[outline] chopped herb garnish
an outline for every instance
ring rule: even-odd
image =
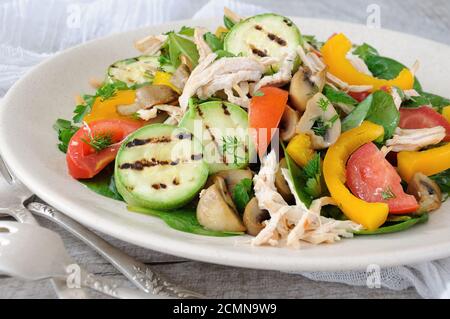
[[[107,132],[105,132],[93,135],[90,130],[89,128],[87,129],[88,133],[86,137],[86,138],[81,139],[81,141],[92,147],[97,152],[99,152],[107,148],[113,144],[112,134]]]
[[[257,90],[254,94],[254,96],[260,97],[264,96],[264,93],[263,92],[258,90],[258,92]]]
[[[72,137],[79,129],[79,127],[77,126],[72,125],[71,121],[62,119],[58,119],[55,123],[53,127],[57,132],[59,142],[58,147],[61,152],[66,153],[68,148],[69,143]]]
[[[327,121],[323,121],[323,119],[321,118],[317,118],[314,123],[313,127],[311,128],[313,131],[315,135],[323,137],[325,136],[328,129],[332,128],[335,122],[339,119],[339,115],[335,114],[331,119]]]
[[[325,112],[327,109],[330,103],[327,99],[323,98],[320,98],[318,102],[318,106]]]
[[[306,182],[305,188],[305,192],[314,198],[318,198],[322,194],[321,171],[321,160],[320,155],[318,152],[305,166],[302,171],[303,176]]]
[[[396,196],[393,192],[390,186],[388,186],[387,189],[383,190],[381,194],[383,199],[383,200],[387,200],[396,198]]]
[[[224,26],[228,29],[230,30],[231,29],[234,27],[235,23],[230,19],[226,16],[225,15],[223,19],[224,21]]]

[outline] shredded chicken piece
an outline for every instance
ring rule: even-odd
[[[181,90],[183,90],[184,87],[190,75],[189,69],[187,65],[183,64],[181,64],[176,70],[174,74],[172,76],[170,80],[171,84],[173,84],[173,85]]]
[[[413,76],[414,77],[417,73],[420,67],[420,63],[419,60],[416,60],[414,64],[413,65],[410,70]]]
[[[169,116],[165,123],[168,124],[178,124],[181,120],[183,116],[183,112],[179,106],[176,106],[167,104],[163,104],[161,105],[156,105],[155,108],[162,111],[166,112]]]
[[[390,94],[392,97],[395,105],[397,109],[398,110],[399,110],[403,101],[400,95],[396,89],[392,88]]]
[[[277,169],[277,164],[275,152],[273,150],[263,161],[260,172],[254,178],[254,185],[255,193],[260,208],[269,211],[271,218],[265,222],[265,227],[252,241],[252,245],[267,245],[277,246],[284,242],[288,247],[298,248],[301,241],[308,242],[313,244],[330,243],[337,241],[342,237],[352,237],[354,231],[361,229],[361,226],[351,221],[340,221],[320,216],[320,210],[322,206],[335,204],[331,198],[325,197],[314,201],[309,210],[293,191],[297,204],[290,207],[276,190],[274,182]],[[292,178],[287,170],[282,170],[290,188],[293,190],[293,183]]]
[[[393,149],[393,147],[392,146],[388,147],[386,146],[382,146],[382,148],[380,150],[384,157],[386,157],[388,153],[390,153]]]
[[[230,9],[228,7],[224,7],[224,15],[231,20],[235,24],[239,22],[243,19],[241,16],[234,12]]]
[[[217,55],[213,53],[205,58],[193,71],[190,76],[179,99],[180,106],[185,111],[187,107],[189,98],[197,94],[198,97],[204,99],[211,97],[217,91],[223,90],[233,96],[232,91],[234,86],[243,82],[254,82],[260,79],[265,69],[263,65],[254,59],[245,57],[237,57],[223,58],[216,61]],[[243,101],[238,105],[246,107],[247,97],[239,97],[238,102]]]
[[[392,139],[386,141],[386,146],[392,147],[392,151],[396,152],[405,151],[416,151],[427,146],[438,144],[440,142],[444,139],[446,135],[446,131],[444,127],[440,126],[437,126],[432,128],[414,129],[405,129],[397,128],[394,135]]]
[[[149,109],[141,109],[136,112],[138,114],[139,118],[145,121],[149,121],[149,120],[157,117],[158,108],[153,107]]]
[[[337,77],[329,72],[328,71],[326,76],[327,80],[327,83],[332,86],[345,92],[356,92],[354,93],[368,91],[373,89],[373,85],[350,85]]]
[[[161,49],[164,43],[167,39],[167,35],[151,35],[135,42],[135,48],[144,54],[151,55],[156,55]]]
[[[350,53],[347,57],[347,58],[354,67],[360,72],[370,76],[373,76],[372,72],[369,69],[364,61],[358,56],[351,54]]]
[[[417,97],[421,95],[416,91],[417,90],[411,89],[409,90],[404,90],[403,93],[405,94],[405,98],[409,100],[410,99],[413,97]]]
[[[208,55],[212,53],[211,49],[204,39],[204,35],[208,32],[205,28],[200,28],[198,27],[194,29],[194,42],[197,48],[199,55],[199,62],[203,61]]]
[[[272,75],[268,76],[264,76],[256,85],[254,89],[259,90],[260,88],[268,85],[273,86],[282,86],[290,82],[292,78],[292,73],[294,66],[295,60],[297,56],[297,51],[293,51],[287,54],[286,54],[284,59],[280,67],[279,71]]]

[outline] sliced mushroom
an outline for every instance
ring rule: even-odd
[[[278,169],[275,176],[275,185],[278,191],[286,202],[290,203],[294,201],[294,197],[282,173],[282,169],[287,167],[286,159],[284,158],[280,161]]]
[[[163,85],[147,85],[136,90],[136,100],[134,104],[126,105],[119,105],[117,108],[118,113],[122,115],[131,115],[137,112],[138,110],[150,108],[155,105],[164,104],[169,104],[177,100],[178,96],[170,87]]]
[[[263,221],[270,219],[270,213],[266,210],[261,210],[258,205],[258,202],[255,196],[249,202],[246,207],[243,216],[243,223],[247,229],[247,233],[253,236],[257,236],[264,227]]]
[[[306,108],[308,100],[309,100],[318,92],[322,92],[326,82],[326,69],[323,70],[314,75],[310,71],[303,67],[300,67],[293,77],[291,81],[290,88],[290,100],[293,108],[300,112],[304,112]]]
[[[212,177],[220,177],[224,179],[227,186],[227,188],[232,195],[236,185],[240,183],[243,179],[248,179],[252,180],[253,176],[253,174],[250,170],[242,169],[235,169],[231,170],[227,170],[218,172]]]
[[[434,181],[424,174],[419,172],[415,174],[409,184],[408,183],[407,193],[415,196],[420,206],[418,212],[422,213],[426,212],[430,212],[439,209],[441,205],[442,201],[442,195],[441,191],[439,187]]]
[[[190,71],[187,65],[185,64],[180,64],[180,65],[176,70],[172,76],[170,80],[171,84],[172,84],[176,87],[182,90],[184,87],[190,75]]]
[[[298,123],[300,118],[298,113],[293,109],[291,107],[287,105],[282,117],[280,124],[280,138],[284,141],[288,141],[294,137],[296,133],[296,127]]]
[[[226,187],[225,180],[218,175],[215,179],[214,184],[202,192],[197,207],[197,219],[201,225],[208,229],[216,231],[241,232],[246,231],[246,228],[237,212],[235,207]]]
[[[334,144],[341,134],[341,122],[339,116],[331,102],[321,93],[317,93],[308,101],[305,113],[302,116],[297,126],[297,133],[307,133],[311,138],[312,145],[314,149],[324,149]],[[321,123],[320,127],[317,127],[318,123]],[[322,133],[319,133],[319,128]]]

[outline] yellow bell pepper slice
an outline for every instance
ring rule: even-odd
[[[160,71],[156,71],[154,76],[153,83],[151,84],[158,85],[164,85],[169,87],[173,90],[179,94],[181,94],[181,90],[171,83],[170,79],[171,81],[172,75],[169,73]]]
[[[363,145],[372,141],[384,135],[384,128],[380,126],[367,121],[364,121],[361,125],[342,134],[334,145],[331,146],[325,156],[323,167],[324,179],[332,197],[346,216],[351,220],[361,225],[368,230],[375,230],[385,223],[389,212],[388,204],[384,203],[369,203],[360,199],[353,195],[345,185],[346,179],[346,163],[351,154]]]
[[[416,172],[420,172],[428,176],[437,174],[450,168],[450,143],[443,146],[423,151],[411,151],[399,152],[397,159],[398,171],[403,180],[409,182]]]
[[[442,114],[446,119],[450,124],[450,105],[445,107],[444,107],[442,111]]]
[[[373,91],[379,90],[382,86],[395,86],[405,90],[412,89],[414,84],[414,77],[411,71],[405,68],[400,73],[395,79],[389,80],[380,79],[363,73],[357,70],[346,57],[352,47],[352,43],[345,35],[341,33],[330,38],[324,45],[321,50],[325,64],[326,64],[330,73],[347,83],[351,85],[373,85]]]
[[[315,153],[313,149],[310,136],[306,134],[302,133],[295,136],[289,143],[286,149],[286,151],[288,154],[294,161],[297,165],[303,167],[314,157]]]
[[[229,30],[227,28],[220,26],[216,29],[215,34],[215,36],[219,38],[221,38],[221,37],[223,33],[227,33]]]
[[[93,104],[91,112],[84,117],[83,120],[88,123],[94,121],[100,120],[115,119],[123,119],[130,120],[132,117],[120,115],[117,111],[117,106],[122,105],[126,105],[133,104],[136,98],[136,94],[134,90],[121,90],[116,92],[114,96],[108,99],[103,101],[98,97]]]

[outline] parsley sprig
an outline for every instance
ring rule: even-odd
[[[236,165],[243,162],[244,158],[243,157],[238,155],[238,152],[240,148],[242,148],[243,144],[242,140],[235,136],[226,136],[222,137],[222,154],[226,156],[230,154],[233,158],[233,164]]]
[[[79,126],[72,125],[72,121],[62,119],[58,119],[53,126],[58,135],[58,139],[59,141],[58,147],[61,152],[66,153],[68,148],[68,145],[73,135],[79,130]]]
[[[335,122],[339,119],[339,115],[335,114],[330,120],[326,121],[325,121],[321,118],[320,117],[316,119],[312,128],[313,131],[315,135],[323,137],[325,136],[328,129],[332,128]]]

